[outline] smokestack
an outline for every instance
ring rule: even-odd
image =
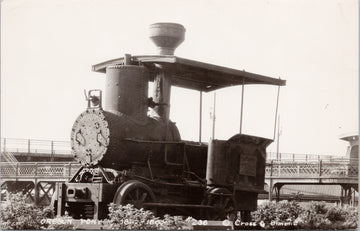
[[[120,112],[125,114],[139,119],[143,119],[147,117],[148,103],[148,82],[149,74],[146,68],[144,67],[132,65],[109,65],[106,69],[105,98],[105,104],[104,109],[108,111],[115,112]]]
[[[184,41],[185,35],[185,28],[181,24],[171,23],[156,23],[150,25],[150,39],[154,42],[158,49],[160,55],[174,55],[174,50]]]

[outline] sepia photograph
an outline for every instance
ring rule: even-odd
[[[0,167],[1,193],[0,214],[2,230],[291,230],[358,230],[359,108],[359,0],[172,0],[0,0],[0,52],[1,120]]]

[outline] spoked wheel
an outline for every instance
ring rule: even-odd
[[[202,203],[204,205],[211,206],[214,208],[210,209],[203,210],[202,215],[203,219],[212,220],[223,220],[227,219],[233,221],[236,219],[236,207],[234,198],[232,194],[228,189],[224,188],[213,188],[208,191]]]
[[[121,205],[125,205],[130,204],[134,205],[134,207],[139,209],[144,207],[144,203],[148,203],[153,202],[155,201],[155,197],[154,194],[150,188],[150,187],[139,181],[133,180],[131,180],[124,183],[120,186],[115,194],[113,201],[114,204]]]

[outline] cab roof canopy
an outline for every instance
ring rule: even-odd
[[[150,81],[153,81],[156,73],[156,64],[160,64],[163,66],[172,70],[172,85],[174,86],[201,91],[208,92],[222,88],[227,87],[246,84],[262,84],[284,86],[287,82],[284,80],[278,79],[252,73],[216,65],[196,61],[182,58],[170,55],[154,55],[150,56],[131,56],[131,64],[138,64],[146,66],[150,72]],[[97,64],[92,67],[93,71],[105,73],[107,66],[124,64],[124,57]]]

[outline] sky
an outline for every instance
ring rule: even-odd
[[[76,118],[86,107],[83,89],[104,89],[105,74],[91,72],[91,66],[107,60],[121,57],[127,53],[134,55],[157,55],[157,50],[148,37],[150,24],[158,22],[173,22],[182,24],[186,28],[185,41],[175,51],[176,56],[237,69],[286,80],[288,84],[280,89],[279,113],[281,133],[279,143],[280,152],[312,154],[345,155],[347,142],[339,140],[340,134],[358,131],[359,43],[359,3],[355,0],[201,0],[195,1],[135,0],[131,1],[119,0],[1,0],[1,137],[34,139],[69,140],[71,128]],[[243,133],[273,139],[277,86],[246,86],[244,93]],[[199,92],[173,87],[172,92],[170,117],[177,125],[184,140],[198,140],[199,114]],[[226,139],[239,132],[241,87],[234,87],[217,91],[215,139]],[[211,116],[213,101],[213,93],[204,94],[202,141],[208,141],[212,131]],[[269,146],[268,151],[276,151],[276,142]]]

